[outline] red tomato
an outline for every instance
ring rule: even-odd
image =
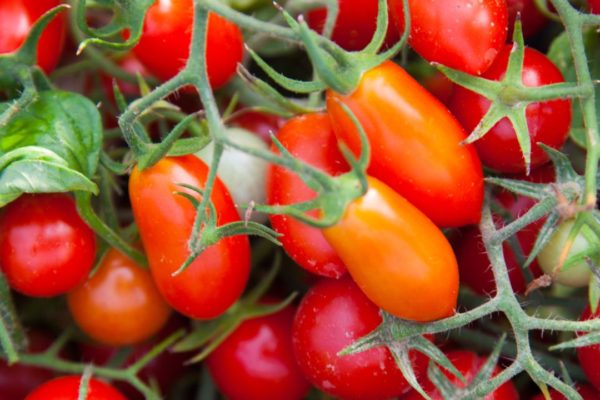
[[[272,114],[255,111],[245,111],[238,114],[235,118],[230,121],[231,125],[243,128],[254,133],[264,140],[266,143],[271,144],[271,136],[277,133],[286,122],[285,118]]]
[[[600,400],[600,393],[590,386],[586,385],[578,388],[578,393],[582,396],[583,400]],[[550,390],[550,400],[567,400],[564,396],[555,390]],[[541,393],[532,398],[531,400],[546,400],[543,394]]]
[[[137,45],[133,50],[137,57],[151,73],[163,80],[167,80],[175,76],[185,65],[188,58],[193,24],[193,0],[156,0],[147,13],[141,38]],[[222,86],[235,74],[238,63],[242,61],[243,49],[243,38],[238,26],[211,12],[208,22],[206,58],[209,79],[212,87],[217,88]]]
[[[189,254],[188,242],[197,211],[189,200],[175,193],[185,191],[179,184],[187,184],[203,189],[208,173],[208,167],[194,155],[174,158],[166,158],[144,171],[134,168],[129,183],[129,192],[134,215],[148,258],[153,277],[161,293],[172,307],[187,316],[198,319],[207,319],[214,318],[226,311],[240,296],[244,289],[248,278],[250,265],[250,248],[247,236],[228,237],[207,248],[185,271],[176,276],[171,276],[183,263]],[[217,211],[218,225],[239,221],[239,216],[228,191],[221,181],[216,179],[211,199]],[[197,197],[196,193],[187,192]]]
[[[479,75],[487,70],[504,44],[507,34],[508,14],[506,0],[409,0],[411,23],[411,29],[409,43],[412,48],[429,62],[436,62],[469,73]],[[395,18],[399,30],[403,31],[404,23],[403,0],[390,0],[390,11]]]
[[[10,53],[16,50],[23,44],[33,25],[44,13],[61,4],[62,0],[1,0],[0,5],[0,54]],[[66,23],[64,13],[59,13],[46,27],[38,43],[37,54],[37,64],[48,74],[57,66],[65,41]]]
[[[595,14],[600,14],[600,0],[588,0],[588,4],[591,12]]]
[[[80,383],[81,385],[81,376],[64,376],[47,382],[28,395],[25,400],[74,400],[78,398]],[[124,396],[111,386],[92,377],[89,382],[86,400],[127,400]]]
[[[349,170],[348,166],[338,149],[337,142],[327,115],[322,113],[315,113],[298,116],[288,121],[278,133],[277,138],[290,153],[311,165],[333,175],[338,175]],[[280,239],[286,251],[294,261],[307,270],[320,275],[332,278],[340,278],[346,271],[345,266],[335,251],[325,239],[321,230],[314,228],[288,216],[282,215],[270,215],[270,220],[274,229],[283,235]],[[294,173],[282,167],[271,165],[267,177],[267,203],[271,205],[285,205],[307,201],[315,197],[315,193]],[[316,210],[312,215],[317,216]]]
[[[166,322],[171,312],[170,308],[161,296],[153,281],[149,271],[143,269],[134,262],[115,249],[111,249],[104,257],[99,268],[91,278],[68,294],[68,303],[70,311],[78,326],[87,334],[94,339],[102,343],[115,346],[129,345],[143,341],[156,333]]]
[[[376,22],[378,11],[378,0],[339,0],[338,3],[339,10],[332,34],[332,40],[343,48],[350,51],[357,51],[362,49],[368,45],[376,29]],[[321,33],[325,25],[327,14],[327,8],[318,8],[309,12],[307,16],[307,21],[310,27]],[[388,27],[384,44],[384,47],[392,47],[400,38],[390,14],[388,21]]]
[[[544,102],[532,103],[526,109],[527,120],[532,147],[531,156],[531,168],[536,167],[548,161],[548,156],[536,143],[540,142],[558,150],[564,144],[568,136],[571,120],[571,106],[569,100],[553,100]],[[512,125],[508,119],[504,118],[497,123],[484,137],[474,143],[484,165],[497,171],[514,173],[525,171],[525,163]],[[477,125],[490,107],[491,102],[482,96],[461,87],[456,87],[450,102],[450,108],[467,131],[472,131]],[[564,82],[564,78],[559,70],[545,55],[531,48],[525,48],[522,78],[525,86],[534,87]],[[496,59],[494,63],[482,77],[498,81],[504,77],[509,57],[513,48],[513,45],[506,45]]]
[[[386,399],[400,395],[410,388],[387,348],[381,347],[350,355],[342,356],[336,354],[355,341],[373,331],[381,322],[378,308],[361,291],[349,277],[338,280],[322,280],[313,286],[303,298],[295,317],[292,335],[295,353],[299,364],[306,377],[319,389],[337,398],[366,400]],[[426,367],[426,358],[421,354],[416,352],[412,355],[413,367],[417,376],[424,374]]]
[[[423,86],[441,102],[445,105],[447,105],[452,95],[454,85],[442,72],[436,71],[431,75],[423,80]]]
[[[518,13],[521,16],[522,28],[524,37],[529,37],[534,35],[540,31],[545,26],[548,21],[544,15],[540,12],[535,4],[535,0],[506,0],[508,9],[509,23],[508,33],[511,38],[514,28],[514,24]]]
[[[579,362],[585,373],[590,383],[595,386],[597,390],[600,390],[600,370],[598,367],[598,361],[600,358],[600,344],[596,345],[576,348]],[[600,318],[600,311],[598,311],[593,315],[588,305],[582,314],[580,320],[587,320]]]
[[[5,207],[0,214],[0,267],[12,288],[28,296],[49,297],[65,293],[82,283],[87,277],[93,265],[96,251],[95,234],[78,215],[74,200],[66,194],[40,194],[38,195],[23,195]]]
[[[390,61],[385,63],[365,73],[358,87],[352,94],[344,96],[331,91],[327,92],[327,108],[332,120],[335,134],[358,155],[360,148],[360,141],[356,128],[341,106],[342,102],[352,110],[364,128],[371,145],[371,160],[368,173],[389,185],[428,216],[435,224],[445,227],[455,227],[479,222],[483,198],[483,175],[481,166],[474,147],[459,145],[467,137],[460,125],[446,108],[400,67]]]
[[[139,74],[143,77],[147,77],[149,74],[143,64],[137,59],[133,53],[130,53],[117,62],[118,66],[127,72],[133,75]],[[136,97],[140,96],[139,86],[134,83],[118,80],[117,81],[118,87],[124,96]],[[102,81],[102,87],[107,98],[114,102],[115,102],[114,96],[113,81],[112,77],[103,73],[100,77]]]
[[[473,380],[485,362],[485,358],[479,356],[473,352],[464,350],[456,350],[445,353],[452,363],[463,375],[468,385]],[[519,400],[519,395],[512,382],[508,381],[501,386],[482,400]],[[434,400],[444,400],[431,381],[426,377],[421,383],[423,388],[430,397]],[[466,386],[460,380],[449,372],[442,369],[443,372],[456,387],[461,388]],[[414,390],[402,398],[402,400],[416,400],[424,398]],[[492,375],[494,376],[501,372],[501,368],[496,366]]]
[[[277,313],[244,321],[227,339],[214,350],[207,359],[207,367],[218,389],[230,400],[285,400],[304,399],[310,387],[300,370],[292,349],[292,324],[294,317],[295,309],[289,306]]]

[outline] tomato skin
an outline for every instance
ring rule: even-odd
[[[304,377],[293,353],[292,344],[292,324],[294,319],[295,309],[289,306],[277,313],[244,321],[223,343],[210,354],[206,361],[208,370],[220,392],[224,394],[229,400],[286,400],[303,399],[311,387]]]
[[[580,366],[582,367],[589,381],[596,389],[600,391],[600,370],[598,367],[598,361],[600,358],[600,344],[595,344],[597,345],[576,348]],[[592,314],[589,305],[584,310],[579,320],[588,320],[600,318],[600,311],[598,311],[594,314]],[[584,334],[582,333],[578,333],[578,337]]]
[[[16,50],[22,45],[34,24],[44,13],[61,4],[62,0],[2,0],[0,4],[0,54],[10,53]],[[38,42],[37,55],[37,64],[48,74],[53,71],[58,63],[65,42],[66,24],[64,12],[58,15],[47,25]]]
[[[588,5],[591,12],[595,14],[600,14],[600,0],[588,0]]]
[[[526,38],[534,35],[540,31],[547,23],[548,21],[544,15],[539,11],[535,4],[535,0],[506,0],[508,9],[509,21],[508,35],[511,36],[514,29],[514,24],[518,13],[521,18],[523,36]]]
[[[111,249],[104,257],[98,270],[93,276],[82,285],[70,292],[67,297],[69,309],[78,326],[89,336],[102,343],[115,346],[131,345],[143,341],[159,331],[166,322],[171,312],[170,308],[161,296],[153,281],[149,271],[143,269],[134,262],[115,249]]]
[[[352,278],[371,301],[384,310],[400,318],[420,322],[427,322],[450,316],[455,312],[459,283],[458,267],[452,248],[443,234],[426,216],[388,186],[374,178],[368,177],[369,188],[366,194],[349,205],[340,221],[335,225],[323,230],[325,237],[343,260]]]
[[[167,80],[175,76],[185,65],[188,58],[193,24],[193,0],[156,0],[147,13],[144,23],[143,32],[140,40],[133,50],[136,56],[150,72],[162,80]],[[238,26],[211,12],[208,21],[206,58],[209,80],[213,89],[221,87],[235,74],[238,63],[242,61],[243,49],[243,38]]]
[[[142,241],[147,254],[153,277],[162,295],[173,308],[185,315],[197,319],[207,319],[214,318],[221,314],[239,298],[245,287],[249,275],[250,259],[250,248],[247,236],[236,236],[225,238],[208,248],[183,272],[176,276],[171,276],[182,264],[189,254],[187,243],[194,223],[196,211],[191,202],[176,193],[185,190],[177,184],[189,184],[203,189],[208,173],[208,167],[194,155],[174,158],[164,158],[155,165],[140,172],[138,168],[134,168],[129,183],[129,192],[135,220],[140,232]],[[211,197],[217,211],[217,226],[240,220],[237,211],[229,193],[221,181],[217,178]]]
[[[583,400],[600,400],[600,393],[598,392],[589,385],[585,385],[577,389],[578,393],[582,396]],[[567,400],[564,396],[555,390],[551,389],[550,392],[550,400]],[[543,394],[541,393],[533,397],[531,400],[546,400]]]
[[[348,166],[337,146],[337,141],[332,129],[328,116],[322,112],[298,116],[289,120],[278,133],[277,138],[290,153],[311,165],[333,175],[338,175],[349,170]],[[273,229],[283,235],[280,239],[288,255],[303,268],[316,274],[332,278],[338,278],[346,273],[346,267],[331,245],[327,242],[320,229],[314,228],[288,216],[282,215],[269,215]],[[294,173],[282,167],[271,165],[267,175],[267,203],[271,205],[284,205],[307,201],[315,197],[315,192],[311,189]],[[271,150],[276,151],[275,145]]]
[[[66,293],[84,281],[93,265],[96,251],[95,233],[86,225],[77,212],[74,200],[66,194],[41,194],[33,195],[25,194],[6,206],[0,213],[0,266],[10,286],[19,292],[29,296],[40,297],[50,297]]]
[[[568,136],[571,120],[571,106],[569,100],[553,100],[544,102],[532,103],[526,107],[526,114],[531,142],[531,167],[534,168],[548,161],[548,156],[536,143],[541,142],[555,149],[561,148]],[[525,172],[525,165],[514,129],[508,119],[504,118],[497,123],[484,137],[475,142],[478,153],[484,165],[500,172],[517,173]],[[491,102],[484,97],[461,87],[456,87],[450,102],[450,108],[466,130],[470,132],[475,128],[490,107]],[[525,47],[523,70],[523,85],[530,87],[535,87],[564,82],[564,78],[559,70],[546,56],[536,50]],[[512,50],[512,45],[506,45],[502,50],[490,68],[482,77],[498,81],[504,77],[509,56]]]
[[[479,75],[487,70],[504,44],[507,34],[508,14],[506,0],[482,0],[478,1],[466,0],[409,0],[411,23],[411,30],[409,38],[409,45],[418,53],[429,62],[436,62],[467,73]],[[404,28],[403,0],[390,0],[390,12],[394,17],[400,33]]]
[[[410,387],[395,363],[388,348],[380,347],[347,356],[339,356],[337,353],[376,328],[382,322],[378,307],[367,298],[349,277],[338,280],[322,279],[311,288],[302,300],[295,317],[292,334],[294,349],[298,362],[305,375],[317,388],[337,398],[371,400],[395,397],[407,391]],[[422,354],[414,352],[412,356],[413,367],[417,376],[425,373],[427,361]]]
[[[368,170],[369,174],[385,182],[423,212],[436,224],[443,227],[455,227],[479,222],[483,198],[483,172],[474,147],[459,145],[467,137],[460,125],[446,108],[400,67],[390,61],[385,63],[365,73],[358,88],[350,95],[343,96],[332,91],[327,92],[327,107],[336,136],[344,142],[358,155],[360,148],[360,140],[355,126],[341,107],[341,102],[350,108],[362,125],[371,144],[371,162]]]
[[[79,388],[81,380],[81,376],[64,376],[47,382],[28,395],[25,400],[73,400],[78,398]],[[124,396],[111,386],[95,378],[91,378],[88,387],[88,394],[85,400],[127,400]]]

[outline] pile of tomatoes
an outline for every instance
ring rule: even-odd
[[[0,270],[0,295],[0,399],[115,399],[131,398],[204,399],[365,399],[474,398],[470,389],[502,375],[515,354],[503,344],[512,322],[498,313],[470,324],[461,338],[459,316],[494,297],[505,314],[504,301],[514,300],[520,311],[558,316],[564,319],[597,321],[600,292],[600,223],[595,202],[597,152],[590,138],[598,138],[598,108],[583,105],[594,93],[569,84],[581,77],[581,59],[560,59],[558,42],[565,29],[557,16],[568,8],[572,19],[600,13],[599,1],[469,0],[340,0],[331,8],[289,0],[275,6],[262,0],[72,1],[70,10],[62,0],[4,0],[0,2]],[[572,337],[533,333],[522,327],[511,344],[518,350],[531,335],[542,361],[587,399],[600,399],[600,344],[582,346],[565,356],[566,368],[547,348]],[[521,399],[564,398],[543,382],[512,374],[483,396],[487,399]],[[502,262],[494,258],[492,236],[527,219],[501,246]],[[592,79],[599,79],[600,53],[587,54]],[[416,327],[431,327],[427,334],[401,335]],[[531,217],[544,204],[550,204],[545,213]],[[585,36],[597,45],[597,33]]]

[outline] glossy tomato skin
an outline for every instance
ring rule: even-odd
[[[343,356],[336,354],[355,341],[373,331],[381,322],[379,310],[361,291],[348,276],[339,280],[323,279],[315,284],[303,298],[295,317],[292,335],[295,353],[301,368],[307,378],[319,389],[337,398],[345,399],[375,400],[392,398],[406,392],[410,387],[395,363],[388,348],[380,347],[351,355]],[[415,352],[411,356],[413,368],[418,377],[425,373],[427,361],[423,355]]]
[[[480,357],[474,352],[463,350],[454,350],[446,353],[447,356],[452,363],[462,374],[468,384],[473,380],[486,361],[485,357]],[[481,400],[519,400],[519,395],[512,382],[508,381],[493,392],[486,396]],[[420,382],[423,388],[430,397],[434,400],[444,400],[444,399],[429,379],[425,377],[424,381]],[[460,380],[450,373],[442,369],[443,372],[452,384],[460,388],[466,386]],[[423,399],[423,397],[415,391],[412,391],[401,399],[403,400],[414,400]],[[501,367],[496,366],[492,374],[493,377],[502,371]]]
[[[505,42],[507,34],[508,14],[506,0],[409,0],[411,23],[411,30],[409,38],[409,45],[418,53],[429,62],[435,62],[472,74],[479,75],[486,71],[492,63]],[[394,17],[401,33],[404,26],[403,0],[390,0],[390,11]]]
[[[25,400],[73,400],[78,398],[81,376],[64,376],[50,381],[44,384],[28,395]],[[111,386],[95,378],[91,378],[88,387],[88,394],[85,400],[127,400],[124,396]]]
[[[532,36],[539,32],[547,23],[548,21],[544,15],[539,11],[535,4],[535,0],[506,0],[508,9],[509,21],[508,35],[510,38],[514,29],[514,25],[517,15],[520,15],[522,26],[522,31],[525,38]]]
[[[116,346],[130,345],[143,341],[159,331],[166,322],[172,311],[160,294],[153,281],[149,271],[144,269],[115,249],[111,249],[103,258],[99,268],[91,278],[68,294],[67,298],[70,311],[78,326],[91,337],[101,343]]]
[[[571,120],[571,106],[569,100],[553,100],[529,104],[526,110],[527,121],[531,142],[531,167],[534,168],[548,161],[548,156],[536,143],[540,142],[558,150],[564,144],[568,136]],[[484,165],[499,172],[514,173],[520,173],[525,171],[525,165],[514,129],[508,119],[504,118],[497,123],[484,137],[475,142],[478,153]],[[461,87],[456,87],[450,102],[450,108],[466,130],[470,132],[475,128],[490,107],[490,101],[480,95]],[[522,77],[525,86],[534,87],[564,82],[564,78],[556,66],[544,55],[536,50],[526,47],[525,51]],[[512,50],[512,45],[506,45],[502,50],[490,68],[482,77],[497,81],[504,77],[509,56]]]
[[[207,178],[209,168],[194,155],[174,158],[164,158],[153,166],[142,171],[134,167],[129,184],[129,192],[134,215],[149,262],[153,277],[162,295],[172,307],[186,316],[197,319],[207,319],[214,318],[221,314],[239,298],[245,287],[249,275],[250,259],[250,248],[247,236],[235,236],[222,239],[214,245],[210,246],[184,271],[176,276],[172,276],[189,256],[188,243],[197,210],[188,199],[175,193],[184,190],[179,184],[188,184],[202,189]],[[217,178],[211,197],[217,211],[217,226],[240,220],[229,193],[221,181]]]
[[[577,389],[578,393],[582,396],[583,400],[600,400],[600,393],[592,387],[588,385],[586,385]],[[550,392],[550,400],[567,400],[564,396],[555,390],[551,389]],[[533,397],[531,400],[546,400],[542,392]]]
[[[358,154],[360,149],[359,135],[352,121],[344,111],[341,104],[346,104],[356,116],[365,131],[371,146],[371,162],[368,170],[369,174],[385,182],[423,212],[436,224],[443,227],[455,227],[479,222],[483,198],[483,175],[482,168],[474,147],[460,145],[467,136],[460,125],[447,109],[400,67],[390,61],[385,63],[365,73],[359,85],[352,94],[344,96],[331,91],[327,92],[327,106],[336,136]]]
[[[220,392],[230,400],[299,400],[304,398],[310,388],[310,384],[304,377],[294,355],[292,347],[292,327],[295,311],[294,307],[289,306],[277,313],[244,321],[223,343],[210,354],[206,361],[208,370]]]
[[[450,316],[455,312],[459,283],[458,265],[452,249],[443,233],[422,213],[388,186],[374,178],[368,177],[369,188],[366,194],[349,205],[340,221],[335,225],[323,230],[325,237],[344,262],[352,278],[371,301],[384,310],[400,318],[420,322],[427,322]]]
[[[193,0],[156,0],[148,11],[145,19],[141,39],[133,50],[136,56],[149,71],[160,79],[167,80],[175,76],[185,65],[188,58],[193,24]],[[214,13],[210,13],[208,21],[206,60],[210,84],[214,89],[223,86],[235,73],[237,65],[241,61],[243,52],[243,40],[241,32],[237,26]],[[197,62],[204,62],[203,58]]]
[[[596,389],[600,391],[600,370],[598,367],[598,361],[600,358],[600,344],[596,344],[596,345],[577,348],[577,352],[579,363],[583,369],[589,381]],[[589,305],[583,312],[579,320],[587,320],[600,318],[600,310],[593,314],[591,312]],[[582,332],[577,335],[582,335]]]
[[[45,13],[51,9],[63,3],[61,0],[2,0],[0,4],[0,54],[10,53],[16,50],[22,45],[35,22]],[[66,19],[63,11],[49,23],[42,34],[38,43],[37,56],[37,64],[48,74],[55,68],[60,58],[61,53],[64,46],[66,29]]]
[[[588,5],[591,12],[595,14],[600,14],[600,0],[588,0]]]
[[[356,51],[361,50],[368,45],[376,29],[376,22],[378,11],[378,4],[377,0],[338,0],[339,11],[332,34],[332,40],[343,48],[350,51]],[[327,12],[327,8],[318,8],[309,12],[307,16],[307,21],[310,27],[321,33],[326,22]],[[390,47],[398,41],[400,36],[392,18],[390,14],[388,22],[388,27],[384,44],[384,48]]]
[[[27,193],[0,210],[0,267],[12,288],[25,295],[37,297],[50,297],[65,293],[82,283],[86,278],[93,265],[96,251],[95,234],[78,215],[74,200],[66,194],[48,194],[28,195]]]
[[[289,120],[278,133],[277,138],[290,153],[303,161],[332,175],[338,175],[347,171],[349,167],[337,147],[337,142],[327,115],[323,113],[316,113],[302,115]],[[321,230],[314,228],[288,216],[282,215],[270,215],[270,220],[274,229],[283,235],[280,239],[288,255],[303,268],[316,274],[332,278],[338,278],[346,273],[346,268],[340,258],[330,244],[325,239]],[[285,205],[307,201],[315,197],[315,192],[306,185],[296,174],[282,167],[271,165],[267,177],[267,203],[271,205]],[[275,145],[271,150],[276,151]]]

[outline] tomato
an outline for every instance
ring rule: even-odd
[[[240,296],[244,289],[248,278],[250,265],[250,248],[247,236],[236,236],[224,238],[208,248],[184,271],[177,276],[173,276],[189,255],[188,243],[196,214],[196,210],[190,201],[176,192],[186,191],[179,184],[187,184],[203,189],[208,173],[208,167],[197,157],[191,155],[177,158],[164,158],[153,166],[142,171],[135,167],[130,177],[129,192],[133,212],[149,262],[153,277],[162,295],[173,308],[187,316],[198,319],[207,319],[214,318],[226,311]],[[221,181],[217,179],[212,192],[211,199],[217,211],[217,225],[240,221],[237,211],[229,193]],[[187,192],[197,197],[197,193],[193,193]]]
[[[156,0],[148,11],[144,21],[143,33],[139,42],[133,50],[137,57],[151,73],[163,80],[167,80],[175,76],[185,65],[188,58],[193,24],[193,0]],[[206,57],[208,75],[211,86],[215,88],[221,87],[235,74],[238,63],[242,61],[243,49],[243,40],[241,32],[237,26],[214,13],[210,13],[208,21]]]
[[[278,133],[277,138],[290,153],[303,161],[332,175],[338,175],[349,170],[348,166],[338,149],[337,142],[327,115],[323,113],[316,113],[303,115],[290,119]],[[340,278],[346,271],[345,266],[335,251],[325,239],[321,230],[309,226],[291,217],[283,215],[270,215],[270,220],[274,229],[283,235],[279,238],[287,254],[304,269],[320,275],[332,278]],[[282,167],[272,165],[268,171],[267,180],[267,203],[271,205],[287,205],[307,201],[315,197],[315,193],[294,173]],[[318,212],[312,212],[315,217]],[[275,145],[271,148],[276,151]]]
[[[486,361],[486,359],[477,355],[473,352],[464,350],[454,350],[446,353],[447,356],[452,363],[461,373],[469,385],[473,380]],[[481,400],[519,400],[519,395],[512,382],[508,381]],[[443,398],[430,380],[426,377],[421,383],[423,388],[430,397],[434,400],[443,400]],[[459,388],[466,386],[456,377],[446,370],[442,369],[443,372],[453,385]],[[401,398],[404,400],[416,400],[424,398],[414,390],[407,395]],[[501,372],[501,368],[496,366],[492,374],[494,376]]]
[[[441,102],[445,105],[447,105],[452,95],[454,84],[442,73],[436,70],[433,74],[424,79],[423,84],[424,87]]]
[[[378,11],[378,0],[339,0],[338,3],[339,8],[331,39],[343,48],[350,51],[356,51],[361,50],[368,45],[376,29],[376,23]],[[322,34],[327,16],[327,8],[317,8],[309,12],[307,16],[307,21],[310,27]],[[390,14],[388,22],[388,27],[384,44],[384,47],[392,47],[400,38]]]
[[[600,0],[588,0],[588,5],[591,12],[595,14],[600,14]]]
[[[506,0],[427,0],[409,0],[411,27],[409,43],[412,48],[429,62],[436,62],[469,73],[479,75],[487,70],[492,63],[505,42],[507,34],[508,14]],[[390,0],[390,11],[394,17],[400,31],[403,31],[404,23],[403,0]]]
[[[23,195],[0,211],[0,266],[10,286],[21,293],[37,297],[49,297],[66,293],[84,281],[93,266],[96,250],[95,234],[78,215],[74,200],[66,194],[39,194],[35,195]]]
[[[147,78],[149,74],[143,64],[137,59],[133,53],[129,53],[123,58],[118,61],[117,64],[123,70],[133,75],[139,75],[143,78]],[[119,89],[124,96],[139,97],[140,93],[139,87],[136,83],[132,83],[127,81],[117,80],[117,82]],[[102,83],[102,88],[107,98],[113,102],[115,102],[113,85],[113,78],[110,76],[103,73],[100,76]]]
[[[447,109],[400,67],[390,61],[385,63],[365,73],[358,87],[352,94],[344,96],[331,91],[327,92],[327,108],[332,120],[335,134],[358,155],[360,148],[360,141],[356,128],[341,106],[342,102],[352,110],[362,125],[371,144],[371,162],[368,170],[369,174],[385,182],[428,216],[435,224],[445,227],[455,227],[479,222],[483,198],[483,175],[481,166],[474,147],[459,144],[466,138],[465,132]]]
[[[231,125],[240,127],[256,134],[268,144],[271,144],[271,135],[276,134],[286,121],[284,118],[276,115],[262,112],[245,110],[238,114],[230,121]]]
[[[210,354],[206,361],[208,370],[220,392],[230,400],[279,400],[285,400],[304,399],[310,387],[300,370],[292,349],[292,327],[295,311],[294,307],[289,306],[277,313],[244,321],[233,333]]]
[[[552,275],[554,270],[557,265],[560,255],[574,224],[572,220],[561,222],[550,239],[542,249],[537,257],[538,262],[542,270],[548,275]],[[553,280],[564,285],[574,287],[583,287],[588,286],[592,273],[590,268],[585,260],[580,260],[571,265],[567,268],[563,267]],[[590,251],[594,251],[594,256],[597,263],[600,249],[597,243],[591,242],[589,236],[595,237],[595,233],[585,224],[576,237],[566,259],[567,262],[580,253]]]
[[[70,311],[78,326],[89,336],[102,343],[116,346],[129,345],[143,341],[157,332],[166,322],[170,314],[171,310],[161,296],[153,281],[149,271],[145,270],[117,250],[112,249],[103,257],[100,267],[91,278],[68,294],[68,303]]]
[[[508,32],[511,36],[514,29],[514,24],[517,16],[519,13],[522,24],[523,36],[528,37],[532,36],[539,32],[547,23],[548,21],[544,15],[540,12],[535,4],[535,0],[506,0],[508,9],[509,23]]]
[[[25,400],[74,400],[79,398],[79,389],[81,382],[81,376],[64,376],[47,382],[28,395]],[[127,400],[124,396],[111,386],[95,378],[91,378],[88,385],[88,390],[86,400]]]
[[[578,393],[582,396],[583,400],[600,400],[600,393],[588,385],[586,385],[578,388]],[[567,400],[564,396],[555,390],[550,390],[550,400]],[[531,400],[546,400],[543,394],[541,393],[533,397]]]
[[[577,348],[577,354],[579,362],[585,373],[590,383],[598,390],[600,390],[600,370],[598,367],[598,361],[600,358],[600,344],[589,346]],[[579,320],[588,320],[600,318],[600,311],[598,311],[593,315],[588,305],[583,312]],[[581,333],[577,334],[581,336]]]
[[[16,50],[23,44],[33,25],[44,13],[61,4],[62,0],[1,0],[0,5],[0,54],[10,53]],[[56,66],[65,43],[66,21],[64,15],[60,12],[46,27],[39,40],[37,50],[37,63],[48,75]]]
[[[531,167],[534,168],[548,161],[548,156],[536,143],[543,143],[558,150],[564,144],[568,136],[571,120],[571,106],[569,100],[553,100],[542,102],[532,103],[527,106],[526,113],[527,121],[531,143]],[[513,126],[508,119],[504,118],[497,123],[484,137],[474,143],[484,165],[497,171],[515,173],[525,171],[525,164]],[[491,102],[482,96],[461,87],[456,87],[450,102],[450,108],[467,131],[472,132],[490,107]],[[531,48],[525,47],[522,77],[524,86],[535,87],[564,82],[564,78],[556,66],[543,54]],[[498,81],[504,77],[509,57],[513,49],[512,45],[506,45],[502,50],[490,68],[482,77]]]
[[[379,310],[361,291],[351,279],[345,278],[338,280],[330,280],[324,279],[315,284],[303,298],[295,317],[292,334],[294,349],[299,365],[307,378],[319,389],[337,398],[346,399],[386,399],[397,396],[407,391],[410,387],[395,363],[389,349],[382,347],[374,348],[355,354],[343,356],[337,355],[340,351],[375,329],[381,322]],[[412,366],[418,376],[425,373],[427,359],[419,353],[411,353]]]

